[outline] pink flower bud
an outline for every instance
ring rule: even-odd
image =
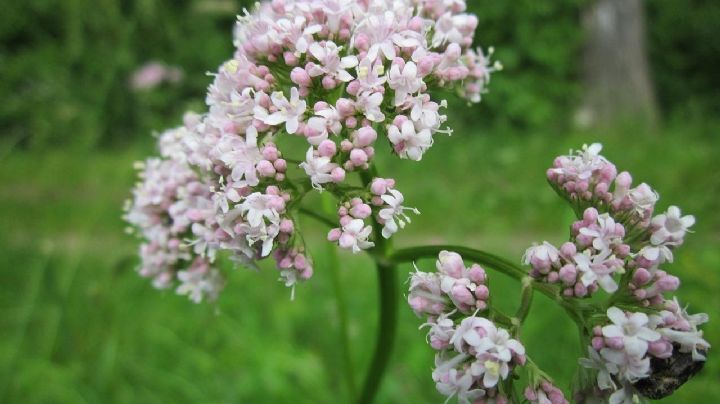
[[[631,187],[632,183],[632,179],[631,175],[627,172],[622,172],[616,177],[615,181],[616,187],[619,187],[623,189],[628,189]]]
[[[563,257],[567,258],[571,257],[577,253],[577,247],[572,243],[568,241],[568,242],[563,243],[563,244],[560,248],[560,253]]]
[[[474,292],[477,299],[483,300],[487,300],[489,296],[490,293],[488,287],[484,285],[477,285],[476,288],[475,292]]]
[[[280,230],[281,232],[291,234],[294,230],[294,224],[292,220],[288,219],[283,219],[280,223]]]
[[[346,86],[346,90],[349,94],[354,96],[358,94],[360,90],[361,86],[360,82],[356,80],[351,82]]]
[[[356,166],[361,166],[367,162],[368,158],[364,151],[360,149],[353,149],[350,153],[350,161]]]
[[[349,152],[354,148],[352,143],[349,140],[345,139],[342,142],[341,140],[340,148],[342,152]]]
[[[318,147],[318,151],[321,157],[322,156],[327,157],[331,157],[335,155],[337,151],[337,147],[335,143],[335,142],[326,139],[322,141]]]
[[[278,159],[279,157],[279,152],[277,148],[273,145],[266,145],[262,150],[262,154],[265,159],[269,161],[274,161]]]
[[[329,76],[325,76],[322,80],[322,85],[324,89],[329,90],[334,89],[337,85],[337,81],[333,79],[333,78]]]
[[[372,127],[368,126],[364,126],[359,129],[358,130],[355,137],[355,146],[360,147],[364,147],[368,146],[372,144],[376,141],[377,137],[377,133]]]
[[[276,171],[272,163],[266,160],[262,160],[257,163],[256,168],[260,176],[265,177],[271,177],[275,175]]]
[[[306,70],[300,67],[294,67],[290,74],[290,78],[292,82],[302,87],[308,87],[312,86],[312,80]]]
[[[372,193],[379,196],[385,194],[387,191],[387,184],[385,179],[380,178],[376,178],[372,181],[370,189]]]
[[[477,284],[485,283],[487,276],[485,270],[481,266],[477,264],[473,264],[468,270],[467,277],[473,282]],[[477,295],[477,290],[476,293]]]
[[[438,271],[446,274],[454,278],[458,279],[462,278],[465,267],[461,256],[454,252],[445,251],[441,251],[438,257],[438,260],[436,264]]]
[[[594,208],[590,207],[585,210],[583,214],[583,221],[587,224],[591,224],[596,223],[599,215],[597,210]]]
[[[273,164],[274,168],[279,172],[285,172],[287,169],[287,164],[286,160],[282,159],[277,159]]]
[[[571,264],[567,264],[562,267],[559,272],[559,276],[566,285],[571,285],[575,283],[577,274],[577,271],[575,266]]]
[[[345,179],[346,171],[339,167],[335,167],[330,173],[332,181],[335,183],[339,183],[341,182]]]
[[[372,214],[372,211],[370,206],[364,203],[360,203],[360,204],[353,206],[350,211],[350,214],[356,218],[360,219],[364,219],[368,217]]]
[[[298,64],[299,60],[297,56],[292,52],[288,51],[287,51],[283,53],[283,58],[287,66],[295,66]]]
[[[353,101],[345,98],[340,98],[336,104],[336,108],[341,115],[346,117],[355,114],[355,109]]]
[[[337,228],[332,228],[329,232],[327,237],[329,241],[333,242],[338,241],[342,233],[341,229]]]

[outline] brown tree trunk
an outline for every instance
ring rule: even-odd
[[[643,0],[595,0],[583,10],[582,23],[585,35],[585,46],[583,52],[583,64],[584,98],[582,107],[577,116],[577,124],[586,127],[601,127],[628,122],[652,126],[656,124],[658,117],[656,101],[650,77],[645,39],[645,21]]]

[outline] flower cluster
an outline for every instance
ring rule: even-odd
[[[693,216],[683,216],[679,208],[673,205],[664,213],[653,216],[659,195],[645,182],[633,188],[631,174],[624,172],[618,174],[614,165],[599,154],[603,146],[594,143],[571,155],[558,157],[548,172],[548,179],[555,190],[572,204],[579,218],[571,227],[571,239],[558,248],[547,242],[528,248],[523,262],[530,267],[530,276],[538,281],[557,285],[566,298],[589,296],[600,288],[612,295],[610,301],[623,307],[612,306],[607,311],[607,321],[594,327],[588,358],[580,360],[582,365],[597,372],[596,385],[600,395],[607,395],[612,403],[631,402],[635,395],[657,398],[669,394],[683,382],[678,382],[674,388],[660,394],[647,387],[655,376],[669,380],[683,376],[662,374],[663,361],[687,354],[690,363],[704,361],[703,353],[710,347],[696,327],[708,320],[705,314],[689,316],[675,300],[667,300],[664,294],[677,290],[680,283],[678,278],[661,269],[662,265],[673,261],[673,250],[683,244],[685,236],[695,221]]]
[[[551,382],[548,380],[541,380],[535,386],[529,385],[525,389],[524,394],[525,398],[532,404],[568,404],[568,401],[561,390]]]
[[[507,402],[507,392],[503,391],[502,382],[510,377],[514,368],[525,363],[525,348],[520,342],[512,338],[507,330],[498,326],[490,319],[477,316],[478,312],[486,310],[489,294],[486,284],[487,276],[483,268],[476,264],[466,268],[460,254],[443,250],[439,255],[436,265],[438,273],[430,273],[417,271],[411,275],[408,302],[417,315],[428,317],[423,327],[429,327],[428,340],[431,347],[437,351],[434,370],[432,376],[438,391],[449,398],[456,395],[460,403]]]
[[[530,274],[536,280],[560,285],[563,294],[568,297],[585,297],[591,295],[600,288],[609,293],[614,293],[620,289],[625,293],[629,292],[646,307],[663,303],[662,293],[677,290],[679,279],[660,269],[660,265],[673,260],[672,250],[683,243],[685,235],[694,223],[693,216],[682,216],[678,207],[671,206],[667,212],[653,217],[658,195],[645,183],[631,189],[632,180],[628,172],[618,174],[615,166],[599,153],[602,148],[600,144],[593,144],[574,154],[555,158],[554,167],[548,170],[548,177],[552,186],[571,203],[581,219],[571,225],[571,240],[558,248],[547,242],[531,247],[526,251],[523,262],[531,267]]]
[[[177,155],[174,150],[177,145],[175,141],[186,129],[182,127],[164,133],[160,139],[161,153],[165,158],[151,158],[137,165],[140,170],[140,180],[133,191],[134,198],[126,206],[125,218],[137,231],[144,240],[140,247],[141,264],[138,272],[144,277],[151,278],[156,288],[168,288],[179,282],[177,289],[178,294],[188,294],[193,301],[199,302],[205,297],[212,299],[216,297],[223,284],[218,270],[211,267],[210,263],[211,257],[194,254],[202,249],[199,245],[191,246],[187,242],[199,228],[216,228],[214,210],[209,198],[211,194],[209,185],[201,180],[182,158]]]
[[[653,377],[660,367],[658,360],[666,359],[679,355],[688,355],[695,362],[705,360],[704,352],[711,346],[703,338],[703,333],[696,327],[708,320],[707,314],[689,315],[674,298],[665,302],[663,309],[649,316],[641,312],[627,312],[613,306],[607,310],[608,325],[595,327],[591,345],[588,349],[589,357],[580,360],[581,365],[597,371],[596,381],[599,388],[605,392],[612,392],[608,400],[612,403],[620,403],[632,400],[633,395],[654,395],[645,391],[643,381]],[[675,374],[669,376],[677,378],[684,375]]]
[[[456,92],[472,102],[479,102],[492,73],[501,67],[490,62],[489,55],[471,47],[478,19],[466,11],[465,1],[409,0],[276,0],[260,3],[239,17],[234,32],[235,53],[219,67],[206,95],[207,112],[187,115],[184,126],[160,145],[204,186],[202,220],[193,220],[176,247],[158,237],[145,237],[153,242],[147,254],[171,254],[151,270],[142,270],[155,277],[180,258],[190,263],[197,258],[212,263],[217,250],[230,251],[235,260],[251,265],[260,258],[274,257],[281,272],[281,280],[288,286],[309,278],[314,271],[295,217],[303,198],[313,190],[329,192],[338,199],[339,227],[331,231],[328,238],[354,253],[374,246],[377,237],[389,238],[411,220],[406,213],[418,211],[403,206],[404,199],[392,180],[363,175],[363,187],[354,186],[349,173],[369,174],[378,141],[384,138],[398,157],[420,161],[438,133],[452,133],[444,124],[446,101],[431,98],[431,91],[439,88]],[[141,229],[148,225],[136,214],[130,222]],[[132,210],[142,209],[143,202],[136,199]],[[377,222],[383,231],[371,231]],[[161,206],[157,215],[168,216]],[[179,192],[170,188],[168,195]]]

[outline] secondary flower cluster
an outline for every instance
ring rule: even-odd
[[[670,206],[668,212],[652,217],[659,196],[645,183],[631,189],[632,180],[628,172],[618,174],[614,165],[599,154],[602,148],[601,144],[593,144],[574,154],[558,157],[548,172],[550,183],[561,195],[569,200],[581,218],[571,226],[571,240],[558,248],[547,242],[531,247],[526,251],[523,262],[531,267],[530,274],[536,280],[560,285],[563,294],[568,297],[588,297],[601,288],[610,294],[620,290],[624,293],[630,293],[645,306],[662,304],[662,293],[677,290],[679,279],[660,269],[660,265],[673,260],[672,250],[683,243],[685,235],[694,223],[693,216],[682,216],[678,207]]]
[[[697,329],[698,325],[709,321],[706,314],[689,315],[679,304],[677,299],[665,301],[664,307],[655,314],[648,315],[644,313],[624,311],[616,307],[612,307],[607,310],[608,325],[595,327],[591,345],[588,348],[589,358],[579,361],[583,366],[597,371],[597,386],[602,390],[601,394],[612,392],[609,398],[610,403],[630,402],[634,396],[640,394],[658,398],[664,396],[644,387],[643,380],[653,377],[659,367],[658,359],[667,359],[674,356],[685,355],[690,357],[692,361],[705,361],[704,353],[711,346],[703,338],[703,333]],[[675,374],[659,376],[666,383],[689,375]]]
[[[140,247],[141,266],[138,272],[145,277],[152,278],[154,286],[158,288],[170,288],[179,281],[178,294],[188,294],[193,301],[200,302],[204,297],[215,298],[223,285],[218,269],[211,268],[210,257],[192,253],[203,249],[200,245],[191,246],[185,241],[194,237],[193,233],[201,229],[210,229],[217,228],[213,206],[210,200],[211,191],[209,185],[201,180],[180,156],[174,152],[175,140],[187,129],[180,128],[164,132],[160,139],[160,151],[164,158],[149,158],[143,163],[138,163],[141,179],[133,191],[134,200],[127,203],[125,218],[137,231],[144,240]]]
[[[180,233],[167,236],[177,245],[172,247],[160,237],[145,235],[153,252],[170,250],[171,256],[158,261],[152,270],[145,269],[151,257],[143,260],[143,273],[162,274],[165,283],[172,281],[179,253],[183,263],[198,259],[210,264],[218,251],[230,251],[236,260],[251,265],[256,260],[271,256],[276,260],[283,282],[291,287],[314,272],[294,216],[304,196],[314,190],[328,191],[338,199],[339,227],[329,233],[329,239],[356,253],[373,246],[377,236],[388,238],[410,221],[407,209],[392,179],[367,180],[361,193],[349,178],[349,173],[369,171],[378,141],[384,138],[398,157],[419,161],[433,143],[434,134],[452,132],[444,126],[446,101],[431,98],[432,89],[453,90],[474,103],[479,101],[492,72],[498,69],[480,49],[471,49],[477,17],[466,13],[465,0],[440,1],[434,0],[274,0],[260,3],[239,17],[234,33],[235,53],[217,71],[206,95],[207,111],[201,115],[187,114],[184,127],[160,139],[162,149],[204,185],[203,215]],[[144,230],[150,217],[134,215],[130,223]],[[379,235],[373,233],[366,220],[374,220],[383,227]],[[129,210],[142,210],[143,201],[136,197]],[[178,192],[167,180],[168,196]],[[157,214],[167,219],[162,206]],[[300,138],[303,146],[288,138]]]
[[[456,396],[461,403],[505,402],[509,393],[503,390],[502,382],[512,376],[513,368],[525,364],[525,348],[520,342],[512,338],[507,330],[496,325],[493,321],[477,315],[479,311],[485,311],[488,306],[489,291],[486,285],[487,276],[483,268],[476,264],[466,268],[460,254],[442,250],[436,263],[437,273],[416,272],[411,275],[408,302],[417,315],[428,317],[423,327],[429,327],[428,340],[431,347],[437,351],[435,362],[436,367],[432,375],[438,391],[449,398]]]
[[[548,178],[554,189],[571,203],[579,218],[571,227],[571,239],[558,248],[547,242],[531,247],[526,251],[523,262],[531,268],[528,274],[537,281],[558,285],[560,292],[567,298],[589,297],[600,288],[611,295],[611,302],[624,304],[624,308],[610,307],[607,311],[608,323],[594,327],[588,359],[581,360],[581,364],[597,371],[597,395],[608,396],[612,403],[624,402],[639,394],[645,396],[663,396],[644,387],[641,380],[651,380],[662,365],[658,360],[684,355],[690,356],[692,362],[704,361],[703,352],[710,347],[696,327],[708,320],[705,314],[689,316],[675,300],[666,300],[664,294],[678,289],[680,282],[678,278],[661,269],[661,265],[673,261],[673,249],[684,243],[684,237],[696,220],[691,216],[682,216],[680,209],[672,205],[666,212],[653,217],[658,195],[649,185],[643,183],[633,188],[630,173],[618,173],[614,165],[600,154],[601,144],[593,144],[569,155],[556,158],[552,168],[548,170]]]

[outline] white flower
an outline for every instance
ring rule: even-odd
[[[351,249],[354,254],[366,249],[373,247],[374,243],[367,240],[372,231],[372,226],[366,226],[362,219],[354,219],[342,228],[342,233],[339,239],[339,246],[346,249]]]
[[[277,221],[272,221],[267,224],[264,222],[257,226],[251,226],[246,223],[242,223],[240,227],[249,245],[253,245],[257,242],[262,242],[260,257],[265,257],[269,255],[273,247],[273,244],[275,239],[279,233],[279,225]]]
[[[618,288],[618,286],[611,274],[623,268],[615,268],[614,256],[610,256],[611,252],[607,250],[601,252],[593,255],[589,249],[572,257],[578,270],[583,273],[581,281],[584,286],[588,286],[596,282],[608,293],[614,293]]]
[[[200,303],[205,297],[211,300],[216,299],[219,292],[222,288],[222,280],[218,270],[208,268],[207,263],[197,260],[188,270],[177,272],[177,278],[181,283],[176,290],[176,293],[180,295],[187,295],[194,303]]]
[[[462,22],[458,20],[464,17],[461,15],[457,15],[453,16],[452,12],[447,12],[438,19],[434,26],[434,35],[432,39],[432,47],[438,47],[447,42],[459,43],[463,40],[464,36],[457,27]]]
[[[681,210],[676,206],[670,206],[665,214],[658,215],[652,219],[651,224],[654,229],[651,236],[651,243],[654,245],[660,245],[669,242],[681,242],[690,227],[694,225],[696,219],[691,215],[681,216]]]
[[[649,245],[642,248],[638,253],[638,255],[644,258],[653,263],[652,268],[646,268],[651,269],[657,268],[657,266],[663,263],[668,262],[673,263],[674,257],[672,251],[667,245],[662,245],[656,246]]]
[[[388,126],[388,138],[393,145],[395,150],[401,158],[407,158],[416,161],[421,160],[424,152],[432,146],[433,142],[432,134],[429,129],[422,129],[417,131],[412,121],[408,120],[402,124],[400,128],[394,125]]]
[[[277,196],[263,194],[259,192],[256,192],[246,197],[240,207],[240,212],[245,218],[250,226],[257,227],[262,225],[265,221],[265,219],[273,223],[279,222],[279,215],[273,203]]]
[[[515,339],[511,339],[509,333],[504,329],[490,329],[487,336],[483,338],[482,343],[475,347],[477,360],[471,364],[471,372],[475,377],[483,376],[483,385],[487,388],[491,388],[497,385],[498,381],[507,379],[509,372],[513,354],[521,356],[525,354],[525,349],[523,345]]]
[[[367,91],[360,94],[357,98],[355,105],[358,111],[362,112],[366,118],[372,122],[382,122],[385,120],[385,116],[380,107],[383,101],[383,94],[379,92],[371,92]]]
[[[357,57],[353,55],[340,58],[339,53],[341,48],[331,41],[325,41],[324,46],[316,42],[312,43],[309,47],[309,52],[314,58],[320,62],[320,65],[314,65],[308,72],[310,76],[314,77],[324,75],[332,77],[343,82],[348,82],[353,80],[352,75],[345,70],[358,66],[358,61]]]
[[[609,214],[605,213],[606,214],[599,215],[597,219],[597,225],[590,227],[583,227],[578,230],[580,234],[593,238],[592,246],[597,250],[601,251],[610,249],[611,245],[621,242],[621,238],[616,234],[616,224],[613,218]]]
[[[385,202],[387,207],[384,208],[379,211],[379,217],[384,220],[384,226],[382,230],[383,237],[388,238],[398,231],[398,227],[401,229],[405,227],[406,223],[410,223],[411,219],[405,214],[405,210],[410,210],[417,214],[421,213],[417,209],[405,207],[402,204],[404,200],[402,193],[393,189],[389,189],[387,193],[381,196],[381,199]]]
[[[630,190],[628,195],[631,202],[636,213],[642,217],[644,217],[647,213],[652,211],[659,198],[658,194],[648,185],[644,183],[642,183],[636,187]]]
[[[447,120],[447,115],[442,115],[438,112],[440,107],[446,108],[448,103],[444,100],[439,104],[429,101],[429,96],[426,94],[421,94],[419,95],[408,99],[407,102],[411,109],[410,118],[416,125],[430,129],[432,131],[437,131],[441,124]]]
[[[379,62],[373,63],[373,61],[366,57],[359,64],[357,68],[357,80],[360,85],[360,91],[362,92],[366,91],[375,92],[382,88],[388,78],[384,74],[384,66]]]
[[[553,172],[563,175],[569,180],[587,180],[592,177],[594,171],[601,168],[608,162],[604,157],[599,154],[603,146],[599,143],[594,143],[589,146],[583,145],[582,150],[576,152],[576,155],[567,156],[561,157],[561,166],[553,169]]]
[[[257,144],[257,131],[255,127],[251,126],[247,129],[245,139],[238,136],[230,135],[226,135],[221,138],[212,153],[229,168],[232,170],[230,176],[237,186],[247,185],[252,186],[256,186],[259,182],[256,169],[256,164],[263,159],[262,155]]]
[[[535,245],[528,248],[523,256],[523,264],[539,268],[549,268],[554,264],[559,263],[559,252],[556,247],[546,241],[545,241],[540,245]]]
[[[625,350],[620,350],[608,348],[602,348],[600,352],[603,359],[610,363],[615,364],[618,368],[617,376],[623,380],[633,383],[639,380],[650,376],[651,372],[650,365],[650,358],[647,356],[638,356],[630,354]]]
[[[394,104],[398,106],[402,105],[408,96],[418,92],[424,84],[422,78],[418,76],[417,65],[411,61],[406,63],[403,69],[401,70],[398,64],[394,63],[391,67],[389,74],[389,78],[388,83],[389,87],[395,90],[395,95]]]
[[[657,341],[661,337],[658,332],[648,328],[648,316],[642,312],[628,314],[616,307],[610,307],[607,311],[607,316],[613,323],[602,328],[603,336],[607,338],[622,338],[625,351],[630,355],[638,357],[642,357],[647,351],[649,342]]]
[[[306,102],[300,99],[298,89],[294,86],[291,90],[291,97],[289,101],[282,92],[274,92],[271,96],[271,101],[278,111],[268,115],[264,113],[257,107],[255,109],[256,117],[268,125],[278,125],[282,123],[286,123],[286,131],[290,134],[294,134],[298,129],[300,121],[306,110]]]
[[[322,185],[333,181],[332,180],[331,171],[338,166],[330,161],[332,160],[329,157],[315,156],[311,146],[306,153],[306,161],[300,164],[300,168],[304,168],[305,172],[310,178],[313,187],[319,190],[322,189]]]
[[[432,374],[433,379],[436,383],[436,390],[447,397],[446,402],[456,395],[460,404],[470,404],[474,402],[485,395],[485,391],[481,389],[470,389],[474,383],[474,379],[467,368],[459,371],[456,367],[469,357],[464,354],[458,355],[449,360],[445,360],[443,355],[439,354],[435,356],[435,362],[436,368]]]
[[[588,352],[589,358],[580,358],[578,362],[581,366],[589,369],[593,369],[597,371],[597,385],[602,390],[615,389],[615,385],[610,374],[616,374],[618,371],[618,367],[614,363],[608,362],[602,358],[598,352],[588,345]]]

